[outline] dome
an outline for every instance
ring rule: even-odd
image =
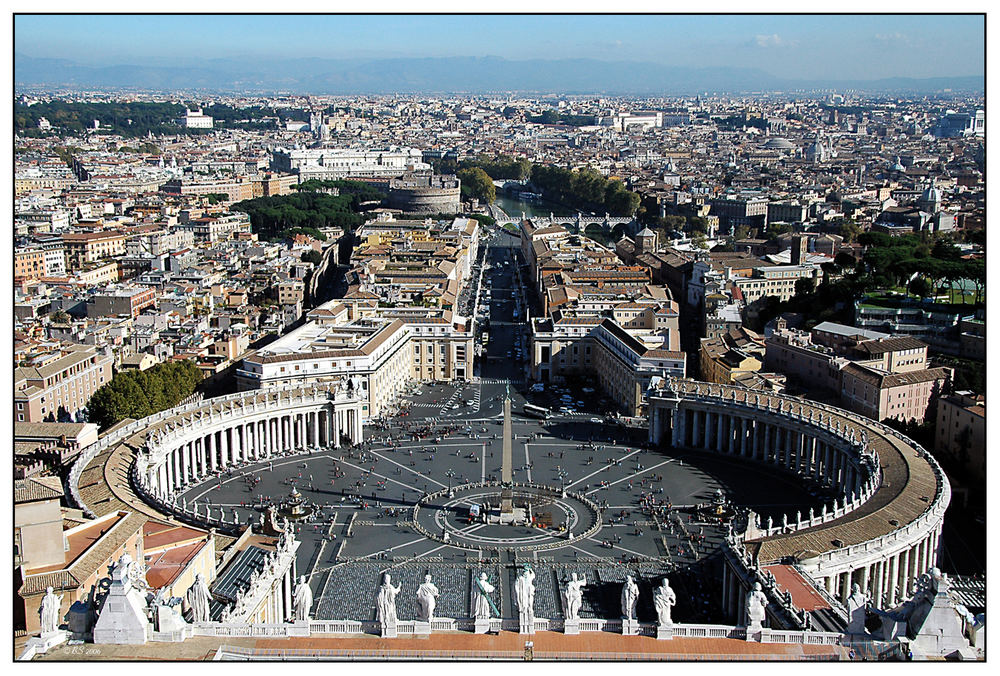
[[[921,196],[921,201],[927,203],[936,202],[940,202],[942,198],[939,189],[933,185],[929,185],[923,192]]]
[[[795,149],[795,145],[786,139],[779,137],[772,137],[763,144],[763,149],[780,150],[791,150]]]

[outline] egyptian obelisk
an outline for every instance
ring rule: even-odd
[[[503,428],[502,459],[502,469],[501,478],[502,484],[500,514],[513,514],[512,487],[512,436],[511,413],[511,402],[508,384],[503,406],[504,415]]]

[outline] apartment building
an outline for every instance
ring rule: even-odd
[[[14,393],[15,419],[19,422],[33,422],[56,421],[68,419],[77,420],[92,394],[112,377],[113,357],[100,352],[94,346],[70,345],[34,359],[33,365],[16,367],[14,374]]]
[[[45,254],[41,249],[29,248],[16,249],[14,253],[14,282],[36,280],[45,275]]]
[[[112,317],[125,316],[134,318],[139,316],[144,309],[155,305],[157,297],[156,288],[143,286],[106,287],[102,292],[90,296],[87,301],[87,317]]]
[[[60,236],[65,250],[67,267],[72,270],[78,270],[102,259],[123,256],[126,252],[126,238],[124,234],[118,231],[100,231],[96,232],[76,233],[65,233]]]
[[[951,369],[941,367],[900,373],[891,373],[851,363],[842,369],[841,406],[880,421],[889,418],[924,421],[930,401],[942,395],[952,375]]]
[[[975,475],[986,477],[986,438],[985,397],[968,391],[959,391],[938,400],[937,409],[934,449],[936,453],[945,453],[956,459]]]
[[[734,296],[739,297],[748,305],[766,296],[775,296],[781,301],[786,301],[795,295],[796,282],[800,279],[819,279],[821,270],[815,265],[782,265],[756,268],[752,277],[735,277],[731,280]]]
[[[160,187],[160,191],[168,194],[202,196],[210,194],[224,194],[230,202],[252,199],[254,188],[251,179],[245,175],[230,178],[218,177],[176,177],[167,181]]]
[[[763,338],[750,330],[741,327],[729,330],[714,337],[701,339],[699,353],[701,380],[723,384],[732,384],[740,381],[744,374],[759,372],[763,367],[765,351]]]

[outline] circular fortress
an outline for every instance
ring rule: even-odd
[[[425,213],[430,214],[459,212],[461,208],[460,180],[454,175],[430,175],[424,176],[409,175],[389,180],[389,204],[391,208],[398,209],[408,213]]]

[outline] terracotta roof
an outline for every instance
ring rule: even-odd
[[[37,477],[20,480],[15,480],[14,491],[14,505],[30,502],[55,499],[60,499],[63,495],[61,480],[55,476],[47,476],[45,477]]]

